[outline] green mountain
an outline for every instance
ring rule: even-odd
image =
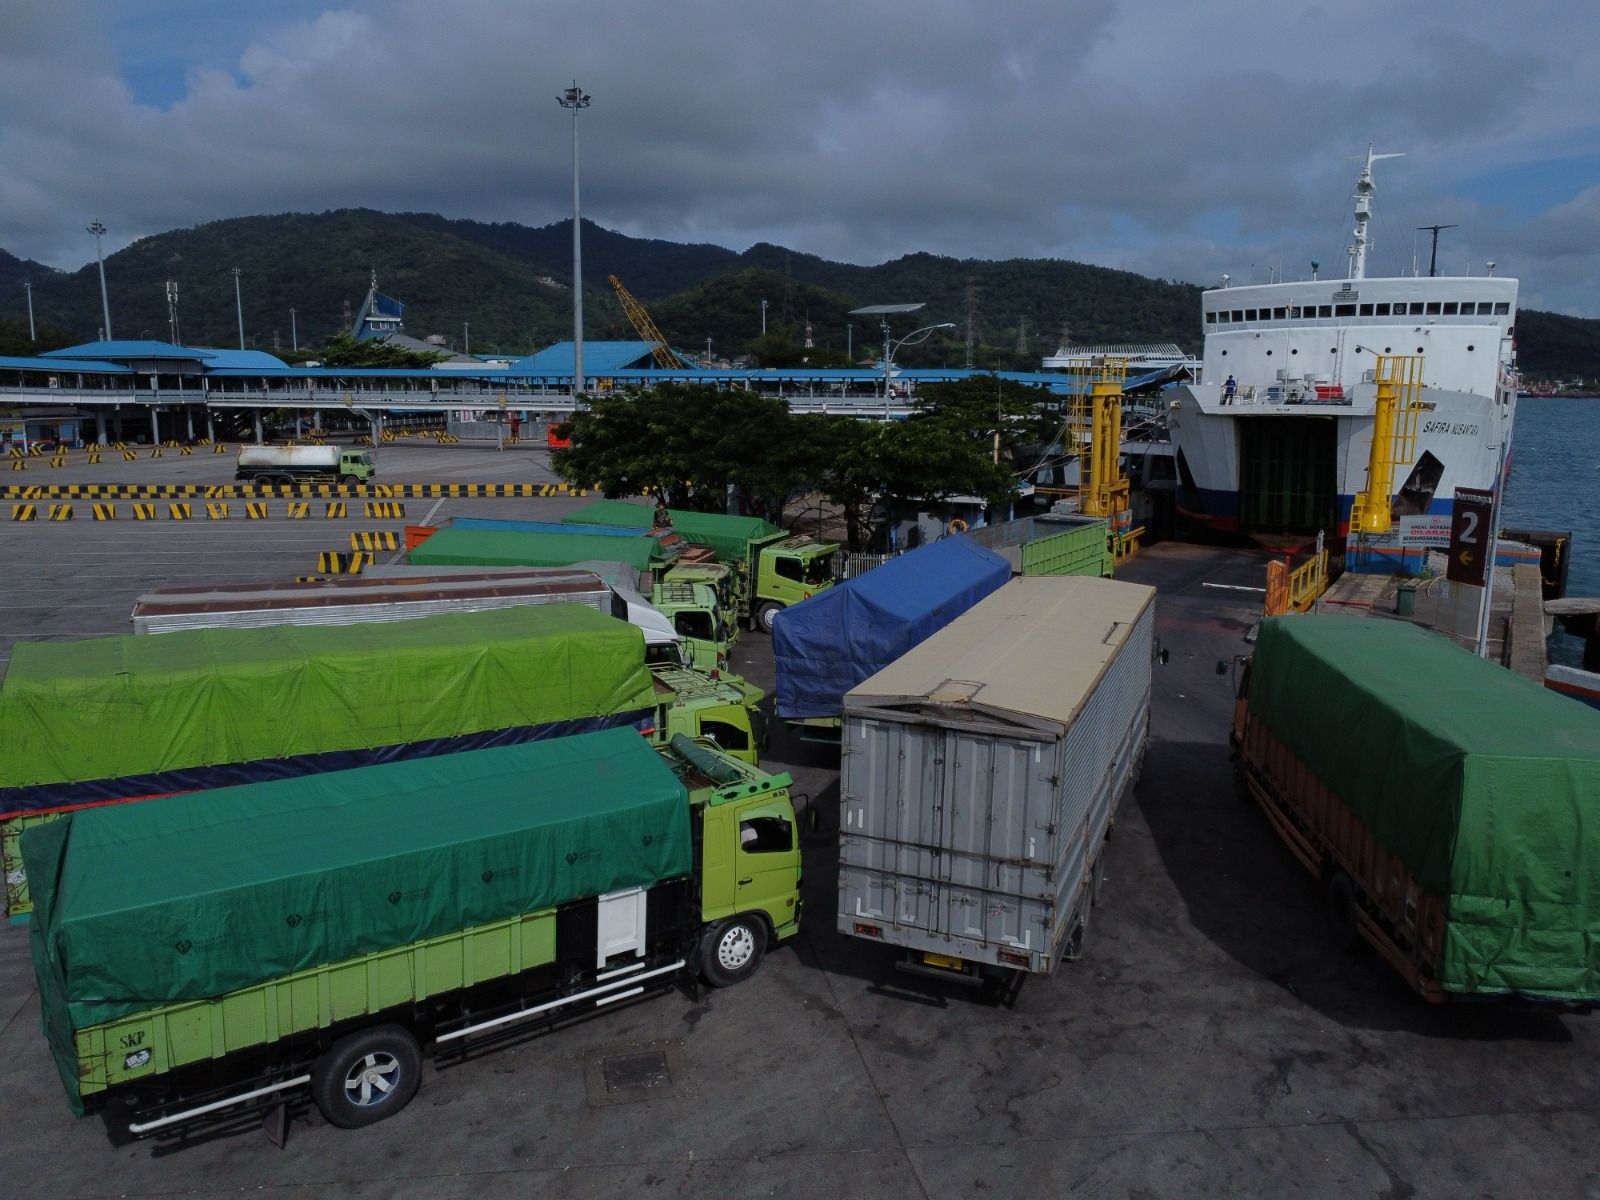
[[[669,342],[684,350],[734,356],[751,348],[761,336],[763,300],[768,333],[799,345],[809,322],[815,347],[838,361],[881,351],[882,332],[875,319],[848,316],[850,309],[879,303],[924,302],[922,311],[894,320],[896,337],[920,325],[952,322],[958,327],[895,355],[906,365],[960,365],[966,361],[969,319],[974,366],[1030,369],[1068,334],[1072,343],[1174,342],[1194,353],[1200,346],[1198,288],[1114,270],[1052,259],[971,260],[917,253],[872,267],[838,263],[763,242],[740,254],[718,246],[634,238],[584,222],[585,336],[622,339],[636,336],[606,278],[614,274],[647,308]],[[188,344],[238,345],[233,269],[237,266],[246,345],[268,349],[318,345],[359,309],[374,270],[381,290],[406,304],[406,332],[482,352],[523,353],[571,336],[571,222],[538,227],[450,219],[434,214],[347,210],[228,219],[147,237],[109,256],[105,265],[114,331],[121,338],[168,338],[167,280],[177,282],[179,337]],[[102,320],[96,264],[67,273],[0,251],[0,322],[26,321],[25,281],[32,281],[36,323],[86,340],[95,337]],[[1600,375],[1600,322],[1524,310],[1518,340],[1522,365],[1529,374]]]

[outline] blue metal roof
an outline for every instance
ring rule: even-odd
[[[586,376],[610,375],[619,371],[650,366],[653,343],[646,341],[586,341],[584,345],[584,371]],[[574,342],[564,341],[551,345],[516,363],[516,369],[534,374],[572,374],[574,370]]]
[[[243,369],[256,368],[287,369],[288,365],[284,361],[265,351],[210,348],[203,348],[206,355],[205,367],[208,372],[220,368]]]
[[[215,352],[152,340],[102,340],[44,353],[43,357],[102,358],[116,360],[145,359],[153,358],[182,359],[199,361],[212,359]]]
[[[131,373],[129,368],[112,362],[82,359],[0,356],[0,369],[35,370],[49,372],[76,371],[96,373],[111,373],[124,374]]]

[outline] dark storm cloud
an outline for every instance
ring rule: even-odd
[[[12,0],[0,52],[0,247],[70,267],[89,256],[84,221],[105,219],[115,246],[144,234],[228,215],[358,205],[543,224],[570,212],[570,121],[554,98],[574,77],[595,97],[580,119],[585,214],[631,234],[744,246],[761,239],[826,256],[871,263],[919,249],[960,256],[1059,256],[1200,281],[1310,261],[1341,268],[1355,155],[1369,139],[1409,157],[1382,165],[1378,232],[1384,270],[1410,265],[1411,225],[1466,217],[1452,249],[1462,263],[1494,257],[1548,305],[1591,313],[1600,216],[1578,187],[1531,212],[1461,193],[1465,181],[1547,156],[1593,151],[1597,87],[1584,52],[1600,26],[1591,4],[1384,4],[1360,0],[1324,7],[1232,0],[1215,3],[842,3],[540,4],[467,0],[447,6],[411,0],[253,10],[207,4]]]

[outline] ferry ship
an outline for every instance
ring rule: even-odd
[[[1322,534],[1333,548],[1344,545],[1346,569],[1415,573],[1427,548],[1448,544],[1450,507],[1457,487],[1498,490],[1509,461],[1516,396],[1514,337],[1518,280],[1490,275],[1369,278],[1365,273],[1375,160],[1370,144],[1353,194],[1355,222],[1345,278],[1228,287],[1203,292],[1204,347],[1199,382],[1169,388],[1167,422],[1178,474],[1176,504],[1181,518],[1275,548],[1298,549]],[[1352,500],[1368,485],[1380,357],[1413,358],[1415,438],[1392,464],[1391,533],[1374,535],[1350,530]]]

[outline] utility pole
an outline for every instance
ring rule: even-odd
[[[1434,224],[1430,225],[1417,227],[1417,231],[1431,231],[1432,239],[1429,278],[1436,277],[1437,251],[1439,232],[1444,229],[1459,227],[1459,224]]]
[[[242,315],[242,296],[240,283],[241,269],[235,266],[232,270],[236,293],[236,308],[238,319],[239,347],[242,351],[245,347],[245,339]]]
[[[296,309],[292,305],[290,309],[291,323],[291,342],[293,350],[298,351],[297,327],[296,318]]]
[[[967,306],[965,327],[965,367],[969,370],[973,368],[974,340],[974,324],[976,293],[976,287],[975,282],[969,280],[966,291],[966,298]]]
[[[464,354],[470,356],[470,323],[463,321]]]
[[[761,332],[764,337],[767,332],[767,315],[768,301],[764,299],[760,302],[761,314]]]
[[[102,299],[104,330],[104,339],[108,341],[113,340],[113,335],[111,323],[101,242],[101,238],[108,230],[97,218],[85,229],[95,237],[97,259]]]
[[[32,300],[32,281],[24,281],[24,286],[27,297],[27,303],[29,322],[29,342],[37,342],[34,318],[34,312]]]
[[[581,272],[581,230],[579,172],[578,111],[591,105],[591,97],[580,90],[574,79],[573,85],[557,98],[560,105],[572,111],[573,205],[573,282],[574,304],[574,370],[572,392],[574,400],[585,390],[582,358],[583,340],[582,277]]]

